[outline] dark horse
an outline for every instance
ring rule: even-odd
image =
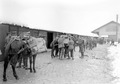
[[[24,61],[25,67],[27,70],[27,65],[28,61],[27,60],[27,56],[29,58],[30,68],[30,72],[32,72],[36,73],[35,65],[35,61],[36,59],[37,53],[32,53],[35,52],[34,48],[31,48],[29,43],[27,41],[26,45],[27,47],[21,54],[21,55]],[[24,47],[25,47],[25,46],[24,45]],[[32,68],[32,66],[33,66],[33,67]]]
[[[32,72],[32,60],[33,62],[33,68],[34,72],[36,72],[35,67],[35,62],[36,54],[33,55],[32,52],[31,48],[30,48],[28,43],[23,41],[24,40],[14,40],[9,46],[8,48],[5,48],[4,57],[5,57],[4,62],[4,66],[3,77],[3,81],[7,81],[6,72],[8,65],[8,63],[10,63],[12,67],[13,73],[14,76],[17,81],[19,79],[17,75],[16,70],[15,68],[17,63],[21,56],[28,56],[30,60],[30,72]]]

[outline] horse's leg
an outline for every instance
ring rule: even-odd
[[[72,61],[73,59],[74,61],[73,50],[69,51],[71,52]]]
[[[25,60],[25,70],[29,69],[28,68],[28,57],[26,55]]]
[[[56,48],[56,50],[55,55],[58,56],[58,48]]]
[[[22,60],[24,58],[20,57],[17,68],[21,68]]]
[[[52,46],[51,54],[51,58],[55,57],[54,56],[54,48]]]
[[[67,49],[67,51],[68,55],[67,53],[68,59],[70,59],[71,51],[72,50]]]
[[[34,73],[36,73],[35,66],[36,55],[37,57],[36,53],[34,56],[33,54],[33,67]]]
[[[62,48],[60,48],[60,59],[62,59]]]
[[[32,73],[32,56],[29,56],[29,60],[30,66],[30,73]]]
[[[66,58],[67,53],[67,49],[65,45],[64,50],[65,48],[64,58]]]
[[[61,56],[61,48],[59,48],[59,60]]]
[[[7,81],[6,75],[6,71],[8,66],[9,61],[8,56],[4,61],[4,68],[3,77],[3,81]]]
[[[66,49],[62,48],[61,53],[61,58],[62,60],[65,54],[65,50]]]
[[[74,45],[74,52],[75,50],[75,43]]]
[[[16,73],[15,66],[11,65],[12,66],[13,74],[17,81],[19,79]]]
[[[23,58],[23,68],[25,68],[25,56],[23,56],[22,60]]]

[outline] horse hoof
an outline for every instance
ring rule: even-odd
[[[82,59],[85,57],[80,57]]]
[[[34,70],[34,73],[36,73],[36,70]]]
[[[14,77],[16,78],[14,79],[19,80],[19,77],[17,76]]]
[[[32,70],[30,70],[30,73],[32,73]]]
[[[4,82],[8,81],[6,80],[8,79],[3,79]]]
[[[29,70],[31,68],[25,68],[25,70]]]
[[[69,59],[70,59],[70,57],[66,58]]]
[[[17,66],[16,68],[21,68],[21,66]]]
[[[16,80],[19,80],[18,76],[17,78],[16,76]]]

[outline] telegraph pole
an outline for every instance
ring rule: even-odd
[[[119,32],[118,27],[118,13],[116,16],[116,24],[117,22],[116,27],[116,40],[118,43],[118,30]]]

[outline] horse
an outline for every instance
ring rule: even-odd
[[[15,39],[9,42],[5,47],[4,58],[5,56],[4,60],[4,64],[3,77],[3,81],[7,81],[6,72],[8,65],[9,61],[12,67],[13,73],[13,74],[16,80],[20,79],[19,78],[16,72],[16,69],[15,68],[18,61],[21,57],[22,55],[22,57],[27,56],[30,60],[30,72],[33,72],[33,70],[35,74],[36,70],[35,67],[35,63],[36,55],[37,55],[35,46],[32,46],[31,44],[31,40],[34,41],[32,40],[36,40],[32,38],[28,40],[21,39],[17,40],[19,39]],[[32,68],[32,64],[33,62],[33,66]]]
[[[17,75],[15,67],[17,62],[20,57],[20,54],[23,50],[23,45],[25,44],[24,41],[16,39],[15,39],[11,41],[5,46],[4,55],[4,64],[3,77],[3,81],[7,81],[6,72],[8,65],[9,61],[12,67],[13,73],[13,74],[17,81],[19,79]]]
[[[22,56],[20,60],[19,67],[21,67],[21,62],[23,58],[24,69],[25,68],[26,70],[30,69],[31,74],[32,72],[36,73],[35,64],[36,57],[38,53],[37,51],[38,51],[37,47],[37,43],[35,42],[36,40],[36,38],[31,36],[27,41],[26,39],[26,45],[28,48],[24,50],[21,54]],[[28,60],[29,58],[30,68],[28,68],[27,64],[28,66]],[[33,68],[32,66],[33,64]]]

